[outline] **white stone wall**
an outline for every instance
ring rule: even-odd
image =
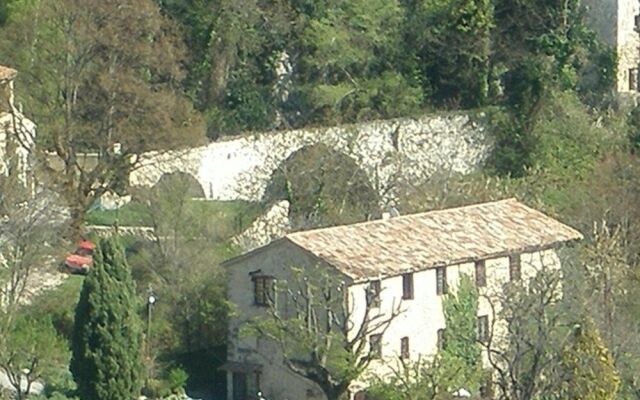
[[[155,184],[163,173],[182,171],[192,174],[201,183],[207,198],[222,200],[242,199],[256,201],[261,199],[274,171],[292,154],[304,147],[321,143],[352,158],[367,175],[373,187],[384,195],[397,179],[420,183],[437,171],[467,173],[477,168],[485,161],[491,146],[486,126],[467,114],[453,114],[429,115],[414,119],[409,118],[379,121],[325,128],[315,128],[252,135],[216,142],[184,152],[164,154],[148,153],[141,158],[139,168],[131,174],[130,181],[133,186],[149,186]]]
[[[243,232],[232,239],[233,243],[241,248],[245,252],[266,245],[271,242],[284,236],[291,231],[291,225],[289,217],[289,211],[290,205],[287,200],[282,200],[272,205],[267,212],[260,216]]]

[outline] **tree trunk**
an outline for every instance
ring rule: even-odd
[[[75,242],[80,240],[84,232],[84,220],[86,212],[86,207],[82,204],[70,204],[70,219],[69,228],[67,232],[67,238]]]

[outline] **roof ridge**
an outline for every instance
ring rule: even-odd
[[[515,197],[510,197],[508,198],[486,202],[481,202],[450,208],[437,209],[410,214],[402,215],[386,219],[378,219],[349,224],[344,224],[299,231],[287,234],[284,237],[291,239],[292,236],[301,236],[305,234],[314,233],[345,227],[361,227],[367,225],[386,223],[404,219],[419,217],[429,214],[435,214],[445,212],[451,212],[462,209],[471,209],[483,206],[509,202],[514,202],[522,205]],[[526,208],[531,208],[524,205]]]
[[[482,257],[503,256],[513,251],[531,252],[554,248],[562,244],[584,238],[580,232],[556,219],[513,198],[498,200],[396,217],[392,219],[378,220],[293,233],[262,248],[267,248],[281,241],[289,243],[334,267],[346,276],[356,281],[374,276],[391,276],[411,270],[416,266],[429,267],[438,263],[465,262]],[[256,255],[257,250],[245,256]]]

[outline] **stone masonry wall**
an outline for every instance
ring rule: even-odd
[[[640,1],[636,0],[582,0],[587,10],[587,17],[592,28],[605,43],[611,46],[616,50],[618,58],[617,65],[616,90],[620,93],[635,91],[630,83],[631,70],[637,69],[640,63],[640,37],[636,29],[636,18],[640,13]],[[633,72],[634,76],[637,87],[638,83],[637,72]]]
[[[399,180],[420,183],[436,172],[468,173],[476,169],[484,163],[492,146],[483,114],[473,117],[467,114],[451,113],[371,122],[326,128],[313,128],[251,135],[218,142],[184,151],[159,154],[151,153],[143,155],[139,162],[139,167],[130,175],[130,183],[134,186],[150,186],[156,183],[163,174],[179,171],[191,174],[200,182],[208,199],[225,200],[241,199],[255,201],[261,199],[274,171],[291,155],[304,147],[321,143],[352,158],[367,175],[373,187],[386,199],[393,196],[389,189]]]

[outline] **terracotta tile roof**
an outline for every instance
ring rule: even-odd
[[[300,232],[289,234],[285,238],[332,265],[356,281],[374,277],[395,275],[414,270],[420,270],[439,265],[446,265],[518,251],[532,250],[583,238],[579,232],[560,222],[513,199],[405,216],[356,224]]]
[[[0,65],[0,81],[13,79],[17,75],[17,71],[11,68],[10,68]]]

